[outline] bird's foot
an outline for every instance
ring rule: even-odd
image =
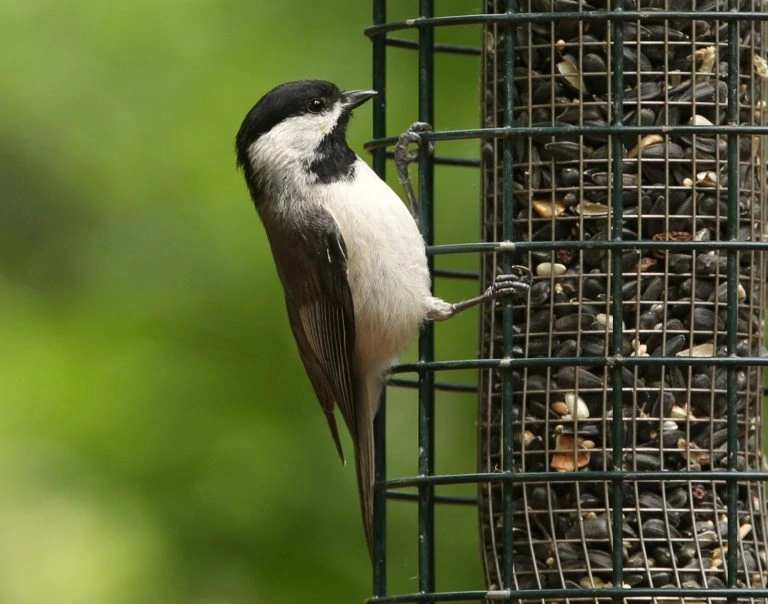
[[[526,267],[517,265],[512,267],[512,271],[506,274],[498,275],[491,286],[486,289],[484,293],[479,296],[453,304],[444,301],[438,298],[430,298],[427,311],[427,319],[434,321],[441,321],[446,320],[468,309],[502,296],[512,296],[519,299],[527,299],[532,281],[532,272]]]
[[[404,132],[400,135],[394,147],[394,161],[399,181],[403,187],[414,219],[418,222],[418,213],[419,203],[415,195],[409,174],[409,165],[417,160],[421,151],[431,154],[434,148],[433,143],[427,143],[426,148],[423,148],[423,140],[420,133],[431,131],[433,126],[424,122],[415,122]],[[410,144],[416,144],[420,149],[409,151]]]
[[[532,283],[532,273],[530,269],[521,265],[515,265],[509,273],[498,275],[495,279],[493,284],[486,290],[486,295],[490,298],[509,296],[522,299],[526,298]]]

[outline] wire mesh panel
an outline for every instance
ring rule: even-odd
[[[754,0],[527,0],[520,2],[486,0],[485,12],[498,18],[484,29],[484,127],[507,129],[511,136],[486,141],[483,150],[484,239],[516,241],[518,250],[505,259],[486,257],[483,274],[489,279],[503,262],[528,265],[536,275],[528,305],[490,309],[483,317],[483,358],[514,357],[509,365],[485,370],[481,378],[480,472],[506,472],[513,480],[481,485],[481,530],[488,587],[509,590],[516,601],[624,599],[763,600],[768,593],[762,427],[767,222],[765,148],[766,53],[763,4]]]
[[[395,137],[385,120],[392,93],[386,76],[389,48],[416,54],[418,97],[411,120],[430,121],[454,100],[435,93],[435,54],[474,56],[483,64],[479,128],[427,132],[422,139],[438,145],[433,156],[422,146],[418,164],[419,219],[431,259],[456,252],[475,254],[481,267],[479,291],[516,265],[529,266],[535,277],[527,302],[501,301],[481,313],[481,346],[458,359],[441,360],[430,326],[421,335],[418,362],[402,367],[389,383],[418,391],[418,457],[414,476],[390,476],[385,467],[386,406],[377,417],[374,570],[374,602],[631,600],[663,602],[766,599],[768,576],[764,483],[768,477],[762,452],[763,370],[768,363],[764,341],[768,231],[765,149],[766,50],[764,5],[758,0],[493,0],[466,7],[468,14],[436,14],[433,0],[414,1],[409,19],[387,21],[387,0],[374,0],[374,25],[366,31],[373,41],[374,61],[374,167],[383,175]],[[477,483],[481,548],[487,585],[440,592],[436,574],[440,538],[453,529],[436,521],[436,507],[477,502],[443,495],[445,486]],[[445,409],[436,404],[448,390],[473,391],[447,383],[442,372],[451,369],[480,370],[477,474],[438,474],[434,422]],[[475,166],[481,168],[482,202],[478,240],[434,245],[436,165]],[[388,577],[387,501],[411,500],[418,513],[417,546],[418,568],[412,593],[391,594]],[[458,25],[475,27],[482,50],[437,42],[435,32]],[[440,154],[442,143],[458,139],[477,139],[480,162]],[[463,275],[442,270],[437,277]],[[477,85],[474,71],[465,85]]]

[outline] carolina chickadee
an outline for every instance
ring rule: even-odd
[[[339,455],[344,459],[334,413],[336,403],[352,438],[367,547],[372,550],[373,477],[374,473],[373,422],[387,371],[425,320],[443,320],[498,294],[524,293],[529,286],[516,277],[500,280],[482,296],[454,305],[432,296],[424,242],[413,217],[394,191],[346,145],[345,135],[352,110],[377,94],[368,90],[342,91],[328,81],[306,80],[285,83],[265,94],[247,114],[236,136],[236,157],[268,237],[285,296],[289,320],[301,358],[325,415]]]

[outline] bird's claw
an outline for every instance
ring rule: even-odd
[[[515,265],[509,273],[498,275],[491,286],[491,290],[493,297],[510,296],[521,298],[526,298],[533,280],[531,270],[524,266]]]
[[[410,206],[412,214],[418,223],[418,201],[413,190],[408,170],[410,164],[417,160],[419,155],[419,150],[409,151],[409,145],[414,144],[421,148],[424,142],[420,133],[431,131],[433,126],[425,122],[414,122],[409,128],[400,135],[394,147],[394,161],[399,181],[403,187]],[[425,150],[430,155],[434,149],[433,143],[427,143]]]
[[[425,122],[413,122],[399,137],[397,142],[394,147],[394,159],[399,173],[404,169],[407,175],[407,166],[418,159],[418,150],[411,152],[408,149],[411,144],[415,144],[419,146],[423,144],[421,133],[432,131],[432,126]],[[434,149],[433,143],[429,142],[426,147],[426,153],[431,154]]]

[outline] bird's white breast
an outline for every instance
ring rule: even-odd
[[[322,205],[331,212],[338,224],[347,248],[349,281],[355,307],[357,353],[361,362],[386,368],[417,331],[425,316],[425,310],[430,298],[430,283],[424,241],[410,212],[390,187],[376,175],[367,164],[358,158],[355,164],[355,178],[351,181],[341,181],[322,186]]]

